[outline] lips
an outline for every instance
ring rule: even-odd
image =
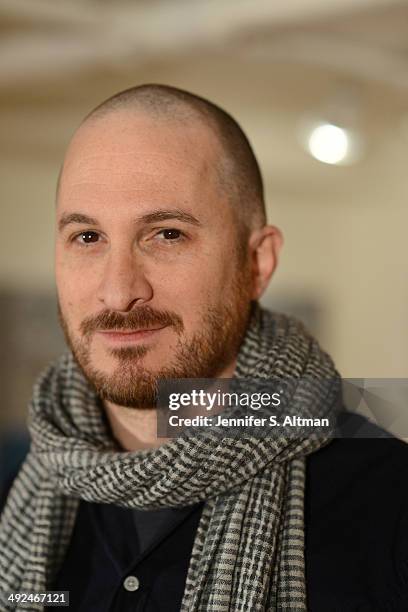
[[[100,335],[109,341],[124,342],[133,342],[144,339],[147,339],[156,335],[165,327],[159,327],[157,328],[145,328],[137,330],[102,330],[98,332]]]

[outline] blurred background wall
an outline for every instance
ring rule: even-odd
[[[1,205],[0,270],[1,388],[0,431],[9,432],[24,423],[32,384],[41,369],[64,348],[56,317],[53,266],[54,195],[56,179],[67,142],[80,120],[93,106],[119,90],[145,82],[159,82],[182,87],[211,99],[233,113],[248,135],[260,161],[266,184],[269,221],[283,228],[285,244],[279,268],[263,303],[301,316],[335,360],[343,377],[405,377],[408,359],[407,207],[408,95],[408,4],[389,0],[293,0],[289,2],[264,0],[205,0],[105,1],[3,0],[0,5],[0,49]],[[408,430],[404,411],[385,425],[398,435]]]

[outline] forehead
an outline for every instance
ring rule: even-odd
[[[119,112],[94,120],[89,120],[77,131],[68,148],[60,183],[58,205],[65,208],[78,203],[89,206],[128,203],[144,208],[152,205],[174,203],[179,206],[184,202],[191,206],[211,208],[216,205],[220,208],[219,213],[225,208],[226,196],[220,188],[217,160],[220,154],[220,147],[211,129],[197,121],[170,121],[126,111]]]

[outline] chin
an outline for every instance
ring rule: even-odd
[[[112,354],[111,350],[104,356],[99,356],[91,359],[89,363],[90,367],[104,372],[107,374],[113,374],[119,370],[124,369],[146,370],[150,372],[155,372],[166,365],[166,359],[161,355],[161,359],[157,359],[157,354],[155,359],[155,355],[150,354],[154,351],[149,351],[145,354],[131,354],[135,351],[133,347],[124,347],[116,354]]]

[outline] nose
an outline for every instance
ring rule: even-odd
[[[98,300],[103,303],[106,308],[110,310],[126,312],[132,309],[134,305],[148,302],[153,297],[153,289],[146,277],[142,262],[138,259],[134,252],[125,250],[115,252],[111,251],[105,260],[101,280],[98,291]]]

